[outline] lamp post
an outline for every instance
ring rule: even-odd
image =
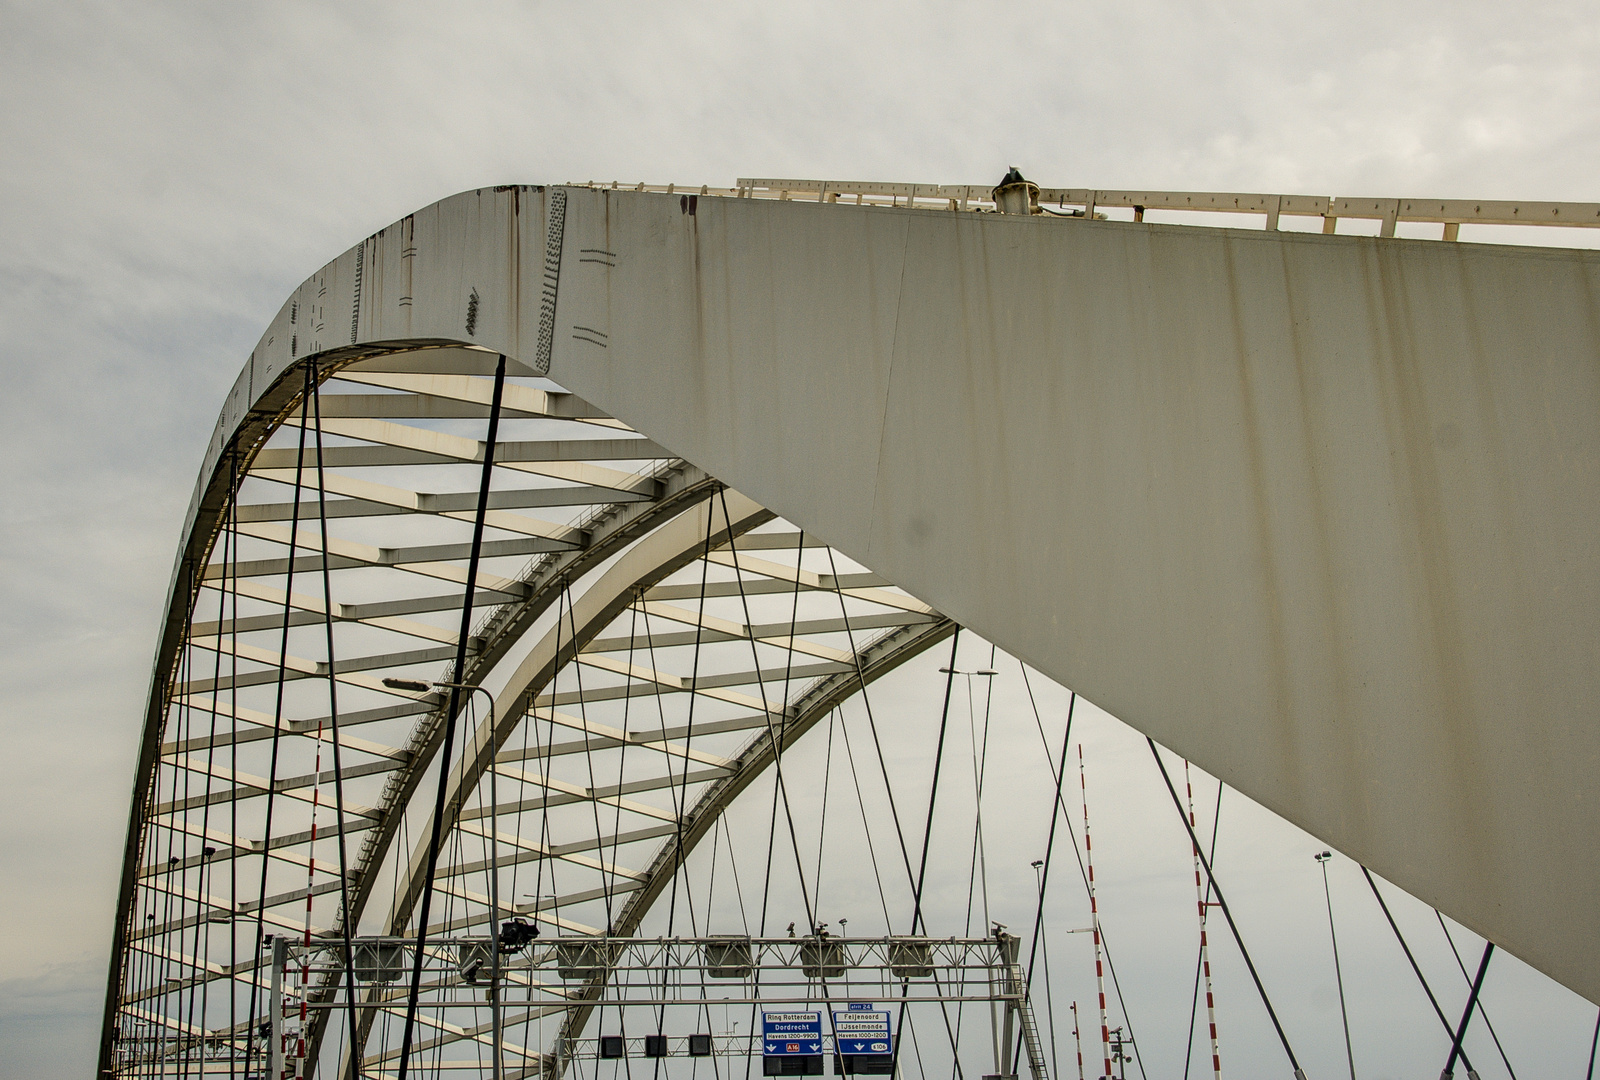
[[[491,758],[489,773],[491,810],[489,832],[490,884],[491,974],[490,998],[492,1025],[492,1080],[503,1080],[503,1039],[500,997],[500,949],[497,847],[497,806],[496,771]],[[493,696],[482,686],[464,683],[416,680],[387,677],[382,680],[385,686],[393,689],[424,693],[434,689],[458,689],[470,693],[482,692],[487,700],[491,747],[494,741],[495,721]]]
[[[1331,892],[1328,884],[1327,865],[1333,856],[1331,851],[1325,850],[1313,856],[1322,869],[1329,921],[1341,1010],[1341,1014],[1347,1051],[1350,1080],[1355,1080],[1355,1073],[1347,1013],[1337,946],[1337,941],[1331,904]]]

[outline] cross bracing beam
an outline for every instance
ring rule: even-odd
[[[321,716],[303,720],[275,719],[272,715],[219,702],[211,698],[186,697],[178,699],[197,713],[216,716],[220,720],[237,722],[233,729],[215,735],[197,735],[183,741],[164,743],[160,749],[161,755],[272,739],[274,733],[293,733],[332,743],[331,716]],[[413,716],[431,711],[439,705],[438,701],[432,697],[403,704],[340,713],[340,724],[342,728]],[[377,756],[403,759],[408,751],[354,737],[342,737],[343,745]]]
[[[241,913],[241,917],[248,915],[252,924],[258,917],[266,927],[298,934],[305,930],[304,918],[296,918],[293,911],[287,914],[277,909],[288,903],[299,901],[298,908],[303,911],[304,889],[298,894],[272,900],[263,908]],[[163,922],[159,921],[128,937],[131,942],[188,930],[203,930],[209,922],[209,912]],[[313,923],[312,930],[313,936],[323,936],[332,932],[329,928]],[[165,894],[166,890],[162,890],[157,894]]]
[[[327,544],[328,553],[354,565],[400,569],[465,584],[465,573],[455,562],[467,558],[470,544],[465,543],[437,544],[387,548],[330,537]],[[507,555],[523,555],[584,546],[581,532],[517,515],[500,513],[489,515],[492,527],[524,535],[528,540],[487,540],[483,557],[492,558]],[[239,534],[287,546],[292,529],[281,524],[240,523]],[[514,591],[518,583],[486,574],[485,586],[500,592]],[[304,527],[297,538],[297,548],[316,551],[321,544]],[[320,561],[303,566],[307,572],[320,568]],[[538,544],[536,540],[545,540],[549,546]]]
[[[719,768],[694,770],[675,774],[664,773],[621,783],[588,787],[577,784],[544,783],[543,775],[496,765],[496,774],[540,790],[539,796],[520,800],[495,804],[500,815],[507,815],[522,811],[557,809],[575,804],[603,803],[611,805],[611,801],[625,795],[665,790],[708,782],[726,774],[726,769]],[[667,811],[657,808],[647,816],[676,823],[678,818]],[[481,816],[490,812],[487,808],[482,811],[462,810],[458,816],[463,820],[476,813]]]
[[[687,725],[659,728],[636,728],[629,730],[626,745],[656,750],[681,757],[688,756],[672,743],[688,738],[691,734],[708,735],[767,729],[770,724],[784,722],[784,716],[750,715],[721,720],[696,720],[692,733]],[[541,747],[504,750],[496,758],[497,763],[513,763],[616,748],[624,744],[624,740],[616,736],[603,736],[595,738],[548,743]],[[556,725],[565,727],[586,726],[593,730],[597,725],[571,724],[565,714],[546,712],[545,719],[553,717]],[[705,763],[725,765],[726,759],[718,757]],[[691,760],[703,760],[700,756]]]
[[[324,431],[371,443],[365,446],[332,446],[322,452],[325,468],[373,468],[401,465],[472,463],[482,462],[483,442],[380,420],[348,419],[324,420]],[[647,439],[594,439],[590,440],[565,440],[553,443],[527,442],[501,444],[496,449],[496,464],[509,468],[534,464],[664,460],[674,457]],[[256,457],[256,470],[294,470],[297,462],[304,468],[316,467],[315,450],[265,449]]]
[[[629,731],[553,710],[547,710],[540,718],[554,727],[580,731],[595,737],[563,744],[548,744],[542,753],[536,751],[504,752],[496,756],[497,766],[519,761],[626,745],[649,750],[715,767],[727,767],[729,759],[679,744],[665,729],[634,729]],[[743,727],[725,727],[719,730],[741,730]],[[685,728],[677,737],[681,739],[688,732]],[[748,726],[748,721],[739,721],[743,725]]]
[[[540,707],[571,704],[584,700],[599,701],[628,696],[653,696],[658,693],[691,693],[752,709],[762,709],[765,705],[759,696],[732,691],[726,688],[814,678],[849,670],[849,665],[834,662],[702,676],[692,679],[655,670],[641,665],[618,663],[603,655],[587,653],[579,661],[583,666],[628,676],[632,680],[629,684],[555,693],[539,698],[536,703]]]
[[[696,584],[676,584],[656,586],[647,592],[647,598],[654,600],[679,600],[701,596],[718,598],[743,595],[751,596],[793,593],[796,583],[779,579],[750,581],[742,585],[734,582],[721,581],[708,583],[703,590]],[[905,611],[928,615],[935,609],[911,597],[884,589],[864,588],[847,588],[840,591],[841,595]],[[802,580],[800,587],[807,590],[807,586]]]
[[[270,791],[307,805],[311,804],[316,796],[307,786],[297,785],[285,788],[280,781],[269,785],[265,777],[234,776],[238,782],[234,788],[203,794],[188,796],[157,804],[150,810],[153,817],[164,817],[203,807],[227,804],[230,800],[264,796]],[[355,818],[377,818],[381,816],[377,808],[348,803],[344,808],[345,812]],[[203,767],[192,771],[203,772]]]
[[[271,857],[304,867],[308,858],[294,850],[310,840],[310,829],[276,831],[269,843],[228,833],[219,829],[205,827],[181,817],[163,825],[174,833],[186,834],[217,848],[215,859],[266,853]],[[371,818],[350,817],[344,823],[345,832],[352,833],[374,827],[375,821]],[[166,871],[171,862],[164,864],[146,863],[137,870],[140,876]],[[178,867],[185,868],[198,866],[201,855],[179,859]],[[323,836],[338,828],[324,827]]]
[[[610,876],[643,879],[642,872],[631,870],[616,863],[581,855],[574,851],[557,852],[554,848],[523,837],[515,833],[509,833],[496,829],[492,835],[496,842],[522,854],[511,856],[516,859],[525,855],[531,858],[560,858],[573,864],[600,871]],[[486,859],[447,866],[439,872],[446,876],[458,876],[484,872],[488,865]],[[487,838],[492,834],[486,828],[464,820],[457,824],[458,831],[464,835]],[[610,840],[601,836],[599,846],[603,849]]]
[[[326,511],[329,517],[385,516],[397,513],[420,512],[471,523],[476,513],[477,492],[433,493],[412,491],[333,473],[324,479],[326,492],[349,497],[331,502]],[[618,492],[589,485],[573,485],[491,491],[487,506],[492,510],[544,507],[591,506],[651,497],[644,492]],[[248,519],[282,521],[293,517],[295,504],[268,504],[271,517],[259,507],[253,508]],[[255,469],[250,476],[290,486],[296,481],[294,469]],[[313,517],[323,511],[318,505],[301,503],[302,517]]]
[[[234,783],[234,787],[224,792],[213,792],[213,794],[265,794],[269,788],[266,779],[236,772],[215,763],[209,763],[189,755],[172,755],[163,757],[164,764],[203,776]],[[315,773],[277,778],[270,786],[270,790],[280,793],[309,788],[324,783],[331,783],[337,778],[350,779],[389,772],[401,766],[403,761],[382,760],[348,765],[336,772],[330,769]],[[158,804],[158,814],[172,811],[163,807],[177,804]],[[347,812],[356,812],[348,803],[345,808]]]
[[[470,520],[477,493],[438,493],[404,492],[393,489],[382,498],[354,497],[328,500],[324,513],[330,518],[393,516],[420,510],[437,513],[447,512],[454,520]],[[652,493],[596,487],[592,484],[514,489],[491,492],[489,502],[491,509],[568,506],[594,506],[624,501],[649,500]],[[270,503],[241,508],[240,522],[281,522],[290,520],[297,511],[294,503]],[[251,475],[280,483],[293,484],[293,469],[256,472]],[[316,502],[302,502],[297,506],[301,520],[315,519],[320,510]],[[356,491],[358,486],[351,482],[348,494]]]
[[[428,648],[350,658],[337,660],[332,666],[334,672],[339,673],[389,669],[416,664],[435,663],[454,657],[454,649],[442,648]],[[190,646],[197,650],[218,652],[225,656],[237,656],[259,663],[277,663],[276,655],[267,650],[232,640],[223,641],[219,636],[191,636]],[[325,662],[290,656],[283,659],[284,667],[302,676],[326,677],[331,666]]]
[[[477,408],[469,416],[484,417],[492,399],[492,389],[483,379],[472,376],[491,373],[446,370],[402,372],[373,370],[370,362],[343,368],[336,377],[336,382],[379,387],[406,392],[399,395],[359,395],[359,401],[373,411],[356,413],[347,409],[346,414],[365,417],[392,415],[386,411],[400,405],[413,409],[425,409],[424,415],[431,417],[439,410],[458,404],[469,404]],[[625,427],[601,411],[571,394],[543,390],[511,382],[503,389],[501,406],[503,414],[587,421],[606,426]],[[344,401],[356,395],[330,394],[322,402],[323,416],[329,415],[329,401]]]

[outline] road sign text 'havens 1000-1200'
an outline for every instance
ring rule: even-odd
[[[822,1053],[821,1011],[800,1012],[763,1012],[763,1056],[818,1055]]]
[[[846,1055],[871,1055],[892,1053],[892,1046],[889,1011],[859,1009],[852,1005],[849,1011],[834,1011],[833,1016],[836,1053]]]

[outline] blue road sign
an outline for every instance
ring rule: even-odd
[[[833,1013],[834,1031],[836,1038],[835,1050],[840,1054],[849,1055],[891,1054],[893,1046],[891,1035],[889,1012],[857,1008],[856,1004],[851,1004],[848,1011]]]
[[[764,1012],[762,1017],[763,1025],[763,1056],[822,1055],[822,1020],[820,1011],[802,1012]]]

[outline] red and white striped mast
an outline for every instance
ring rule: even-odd
[[[305,1075],[305,1058],[307,1050],[305,1035],[308,1025],[309,982],[312,938],[312,917],[315,892],[316,852],[322,773],[320,765],[323,736],[323,724],[319,717],[316,732],[316,746],[314,760],[305,913],[302,941],[303,950],[299,975],[299,1028],[293,1053],[284,1055],[294,1061],[287,1069],[293,1077]]]
[[[1083,749],[1081,742],[1079,746],[1080,772],[1080,785],[1082,796],[1086,866],[1089,899],[1091,911],[1091,926],[1094,945],[1095,963],[1104,1064],[1103,1077],[1113,1076],[1111,1058],[1110,1039],[1104,983],[1102,942],[1095,888],[1087,799]]]
[[[1220,1061],[1208,948],[1206,925],[1208,907],[1217,903],[1208,901],[1207,892],[1202,881],[1202,867],[1199,847],[1194,846],[1195,879],[1197,895],[1200,936],[1200,960],[1204,983],[1214,1075],[1217,1080],[1221,1080]],[[1184,763],[1189,822],[1191,831],[1197,828],[1189,763],[1186,759]]]
[[[1074,1000],[1070,1006],[1073,1016],[1073,1029],[1072,1033],[1075,1039],[1078,1076],[1078,1080],[1085,1080],[1083,1065],[1083,1058],[1078,1011],[1078,1003]]]

